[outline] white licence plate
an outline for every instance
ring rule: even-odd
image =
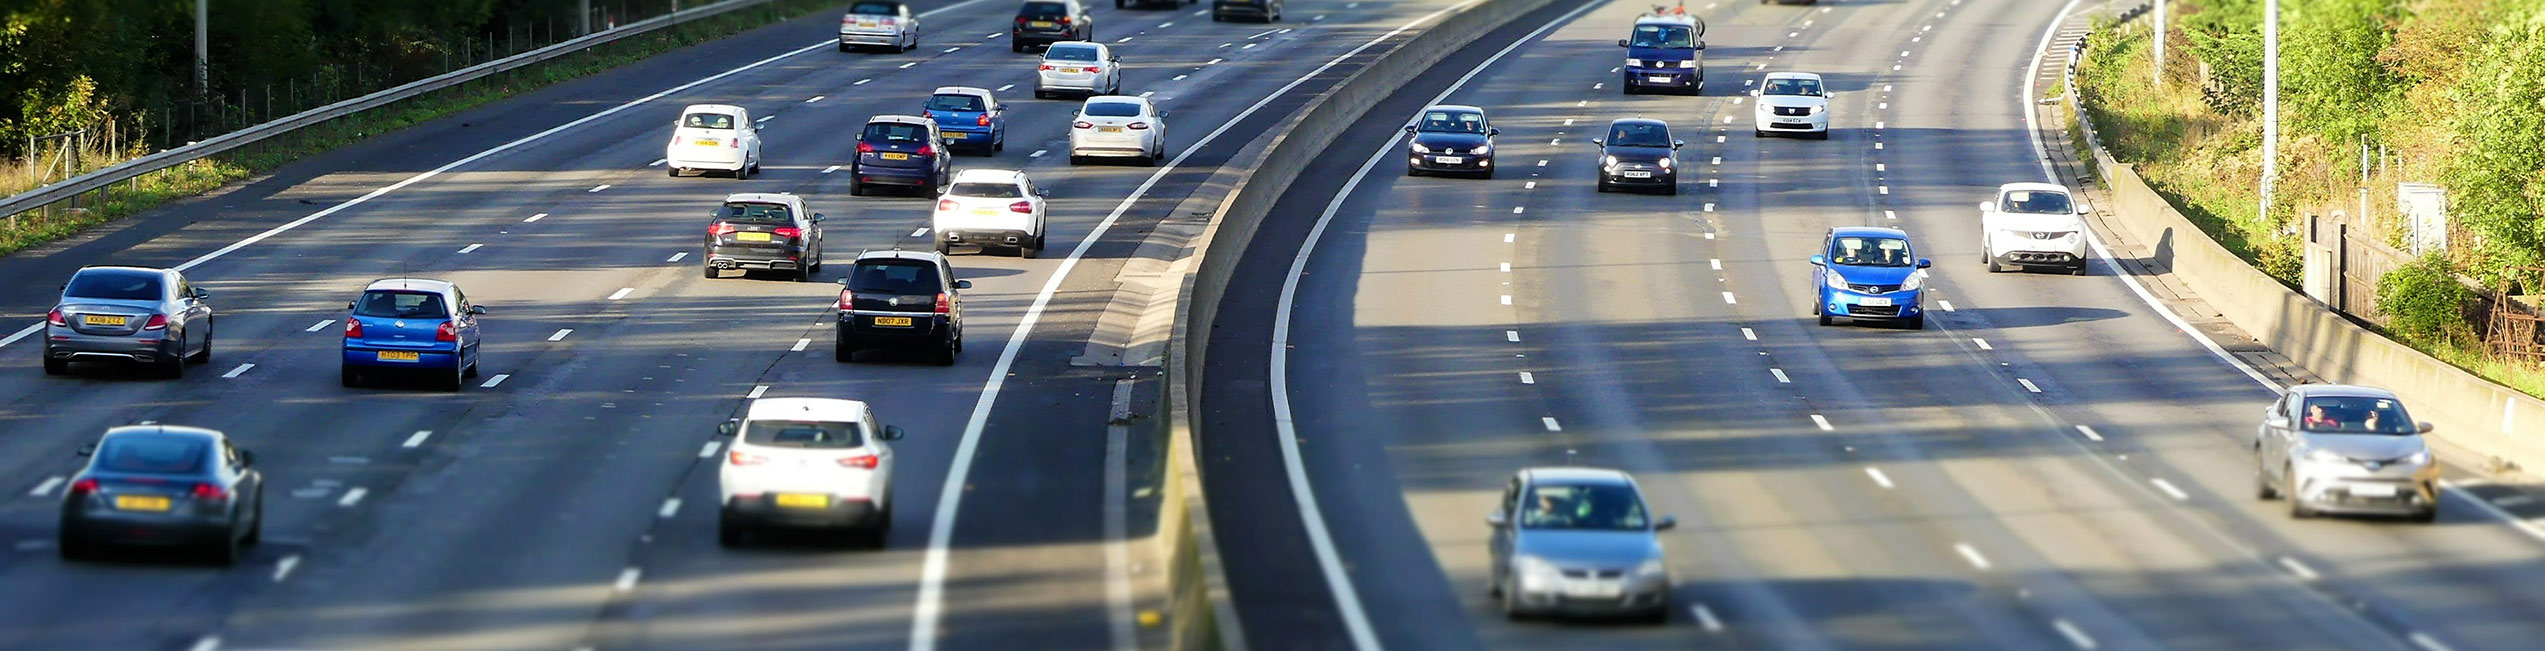
[[[1567,586],[1565,591],[1568,596],[1583,598],[1614,598],[1622,595],[1622,588],[1620,584],[1613,582],[1577,582]]]
[[[2350,486],[2349,493],[2355,497],[2372,498],[2393,498],[2399,493],[2396,486],[2389,484],[2355,484]]]
[[[1648,83],[1673,83],[1674,77],[1664,75],[1649,75],[1647,78]]]
[[[1808,125],[1810,120],[1802,118],[1781,118],[1776,121],[1781,124],[1785,124]]]
[[[1462,163],[1464,158],[1456,156],[1435,156],[1436,162],[1444,164],[1453,164]]]
[[[1645,171],[1628,171],[1623,173],[1624,178],[1648,179],[1652,177],[1652,173]]]
[[[1868,297],[1860,300],[1857,304],[1869,306],[1889,306],[1893,305],[1892,299],[1884,297]]]

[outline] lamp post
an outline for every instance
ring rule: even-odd
[[[194,0],[194,47],[195,63],[193,71],[194,84],[198,96],[208,92],[208,0]]]
[[[2154,28],[2152,54],[2152,82],[2161,86],[2163,81],[2167,27],[2167,0],[2154,0]]]
[[[2264,0],[2263,32],[2264,44],[2262,115],[2263,122],[2261,150],[2262,168],[2259,180],[2259,196],[2260,218],[2266,220],[2272,207],[2274,187],[2276,181],[2279,73],[2278,58],[2278,0]]]

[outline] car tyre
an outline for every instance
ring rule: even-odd
[[[465,368],[463,374],[463,378],[476,378],[480,376],[480,371],[479,364],[475,361],[471,361]]]
[[[2087,264],[2081,261],[2070,268],[2069,273],[2073,276],[2083,276],[2087,274]]]
[[[57,550],[61,559],[65,561],[85,561],[95,559],[98,555],[95,549],[91,544],[70,535],[65,534],[58,537],[57,542]]]
[[[2281,495],[2273,484],[2265,471],[2257,464],[2253,473],[2256,498],[2260,501],[2270,501],[2280,499]]]
[[[732,179],[739,181],[748,180],[750,176],[751,166],[746,164],[737,168],[732,173]]]
[[[1764,138],[1768,137],[1768,133],[1762,129],[1754,129],[1754,138]]]
[[[1910,318],[1902,322],[1902,328],[1912,330],[1923,330],[1925,325],[1925,317],[1923,314]]]
[[[1811,139],[1827,141],[1830,137],[1830,133],[1826,130],[1821,130],[1823,131],[1814,132]]]
[[[465,382],[465,366],[455,366],[452,373],[437,380],[442,390],[455,392],[461,390]]]
[[[1495,172],[1493,168],[1485,168],[1480,174],[1480,178],[1488,180],[1495,178]]]
[[[2297,477],[2295,476],[2293,467],[2284,467],[2283,480],[2289,484],[2290,490],[2287,491],[2286,498],[2289,504],[2289,514],[2292,519],[2308,519],[2315,515],[2314,511],[2306,505],[2304,500],[2295,490]]]
[[[935,361],[938,366],[951,366],[955,364],[959,345],[957,337],[950,334],[941,339],[940,344],[935,352]]]
[[[1678,187],[1674,180],[1671,184],[1665,186],[1663,193],[1667,196],[1675,196],[1679,194]]]
[[[718,542],[720,547],[729,548],[739,547],[744,544],[746,531],[739,525],[720,516],[718,526]]]
[[[182,344],[180,344],[180,354],[163,356],[162,360],[159,364],[159,373],[164,379],[177,380],[184,378],[186,363],[182,356]]]
[[[842,43],[837,46],[837,51],[843,53],[847,53],[852,51],[852,46],[848,44]]]
[[[2004,271],[2004,267],[1998,258],[1991,253],[1983,252],[1986,259],[1986,268],[1989,273],[1999,273]]]
[[[1079,165],[1083,165],[1087,163],[1086,157],[1072,153],[1069,157],[1069,164],[1073,166]]]
[[[2438,510],[2435,506],[2414,512],[2409,517],[2410,520],[2416,523],[2426,524],[2433,523],[2437,520]]]
[[[236,565],[241,556],[240,541],[233,530],[206,550],[210,563],[218,567],[231,567]]]
[[[1597,192],[1602,193],[1607,193],[1613,191],[1610,185],[1609,185],[1604,179],[1597,183]]]
[[[1028,259],[1036,258],[1042,250],[1037,246],[1020,244],[1016,249],[1016,253],[1019,258]]]
[[[681,175],[681,170],[677,167],[667,166],[667,176],[671,178],[679,178]]]
[[[212,355],[214,332],[210,324],[207,320],[205,338],[201,350],[186,360],[190,363],[200,365],[208,364],[211,360]]]
[[[51,357],[48,351],[43,362],[44,372],[48,375],[62,375],[68,373],[69,369],[69,361],[65,359],[59,359]]]
[[[1817,316],[1817,323],[1821,326],[1831,326],[1835,324],[1835,319],[1833,316],[1826,314],[1821,314]]]
[[[350,366],[340,366],[340,383],[343,388],[355,388],[360,386],[362,378],[354,368]]]
[[[853,338],[842,328],[835,328],[834,345],[834,361],[840,363],[853,363],[857,347]]]
[[[1527,614],[1520,603],[1520,598],[1517,591],[1507,589],[1502,591],[1498,602],[1504,618],[1508,621],[1520,621],[1527,618]]]
[[[1411,177],[1418,177],[1422,175],[1421,170],[1409,162],[1406,168],[1406,176]]]
[[[934,245],[935,251],[940,255],[950,255],[951,245],[946,241],[942,239],[936,239]]]
[[[1011,53],[1021,53],[1025,51],[1024,45],[1021,42],[1011,41]]]
[[[251,512],[253,517],[247,532],[240,542],[245,545],[252,546],[261,544],[262,540],[261,534],[263,521],[262,512],[262,488],[260,484],[255,497],[255,504]]]

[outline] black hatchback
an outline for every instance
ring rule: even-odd
[[[200,549],[216,564],[233,565],[240,557],[241,547],[259,542],[262,522],[262,474],[252,469],[254,454],[235,447],[221,432],[193,427],[144,425],[110,428],[97,443],[80,449],[90,460],[70,481],[61,506],[58,550],[65,559],[89,559],[102,545]]]
[[[850,170],[850,194],[865,195],[874,184],[900,186],[922,196],[940,195],[950,181],[953,155],[935,121],[926,117],[902,115],[879,115],[871,118],[861,133]]]
[[[1639,118],[1613,120],[1606,137],[1591,141],[1601,148],[1600,174],[1597,191],[1609,192],[1617,188],[1657,189],[1672,195],[1677,194],[1677,166],[1674,152],[1685,145],[1684,141],[1672,139],[1667,125],[1659,120]]]
[[[1023,52],[1032,47],[1043,47],[1055,42],[1068,41],[1092,41],[1094,37],[1094,26],[1092,17],[1078,0],[1028,0],[1021,5],[1011,29],[1011,51]]]
[[[847,275],[838,280],[843,287],[836,304],[835,361],[849,363],[858,349],[893,347],[930,350],[936,363],[951,366],[962,347],[962,315],[960,290],[970,289],[970,281],[956,280],[946,257],[933,251],[891,251],[866,252],[858,257]]]

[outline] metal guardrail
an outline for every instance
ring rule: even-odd
[[[494,60],[309,110],[172,149],[154,153],[1,199],[0,216],[12,218],[155,172],[234,150],[308,127],[560,57],[677,24],[766,3],[771,0],[724,0],[614,27],[505,58]]]

